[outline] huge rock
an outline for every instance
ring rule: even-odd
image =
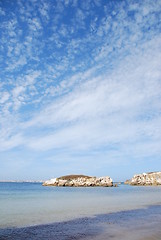
[[[150,173],[145,173],[134,175],[132,179],[129,182],[130,185],[142,185],[140,186],[147,185],[161,185],[161,172],[148,172]]]
[[[103,187],[111,187],[113,186],[113,182],[111,178],[109,176],[103,177],[93,177],[82,175],[66,175],[68,176],[63,176],[58,178],[54,178],[44,182],[43,185],[44,186],[60,186],[77,187],[96,187],[94,186]]]

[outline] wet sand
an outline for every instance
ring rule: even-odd
[[[125,211],[121,211],[116,213],[104,214],[97,215],[93,217],[81,218],[73,220],[61,222],[50,224],[19,228],[14,228],[0,229],[0,240],[36,240],[40,239],[53,240],[79,240],[83,239],[88,240],[112,240],[161,240],[161,205],[156,205],[154,206],[150,206],[146,208],[135,210]]]

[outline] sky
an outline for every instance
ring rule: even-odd
[[[161,171],[161,0],[40,0],[0,0],[0,180],[44,180],[68,174],[82,174],[94,176],[109,176],[115,181],[123,181],[130,178],[136,173],[140,173],[152,171]]]

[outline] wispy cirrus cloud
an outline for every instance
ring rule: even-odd
[[[161,4],[159,0],[154,3],[148,0],[146,2],[126,1],[117,2],[95,1],[19,1],[11,8],[6,4],[0,3],[1,26],[0,30],[2,37],[0,41],[1,60],[0,105],[0,124],[1,128],[0,137],[0,152],[11,151],[28,151],[35,155],[39,158],[41,153],[46,153],[47,159],[55,158],[65,159],[75,166],[77,161],[81,161],[84,167],[84,159],[97,165],[96,160],[100,156],[100,166],[122,162],[127,163],[131,157],[136,163],[138,159],[143,159],[144,164],[151,157],[158,161],[161,154],[160,149],[160,139],[161,129],[160,120],[161,80],[160,56],[161,38],[160,32],[161,28],[160,20]]]
[[[132,144],[141,139],[143,139],[143,145],[147,140],[150,132],[148,130],[153,129],[151,137],[157,137],[155,128],[159,127],[160,113],[160,102],[159,104],[161,86],[160,83],[160,78],[153,77],[153,71],[156,73],[159,69],[159,65],[160,54],[155,54],[150,51],[148,56],[152,59],[150,63],[146,53],[146,61],[144,55],[137,55],[133,56],[133,59],[129,58],[126,64],[126,71],[122,72],[122,65],[118,68],[116,72],[108,76],[104,75],[98,78],[90,78],[75,88],[74,90],[44,109],[41,113],[26,124],[27,128],[29,127],[40,128],[49,127],[49,132],[42,136],[39,136],[39,140],[37,141],[29,139],[29,146],[40,150],[47,149],[67,147],[71,147],[72,151],[84,145],[86,149],[91,148],[98,148],[104,145],[107,146],[111,144]],[[139,64],[137,61],[139,57]],[[160,76],[159,70],[158,77]],[[153,41],[151,43],[153,46]]]

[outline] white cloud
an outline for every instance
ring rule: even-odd
[[[28,131],[31,127],[31,131],[36,128],[39,132],[38,137],[33,135],[26,138],[26,142],[27,146],[39,151],[44,151],[52,149],[67,149],[72,152],[77,151],[90,151],[104,147],[108,148],[113,144],[124,149],[124,145],[130,149],[138,149],[134,155],[139,155],[139,151],[147,156],[146,146],[155,145],[154,149],[158,149],[158,145],[157,140],[161,133],[160,117],[158,118],[161,106],[159,100],[161,97],[161,84],[160,82],[161,72],[159,68],[161,56],[159,51],[149,48],[153,46],[153,41],[148,44],[144,50],[144,54],[140,53],[127,57],[125,62],[123,62],[117,70],[110,75],[104,74],[98,78],[90,78],[89,74],[84,74],[86,81],[75,87],[73,91],[62,97],[43,109],[40,113],[28,122],[22,125]],[[153,150],[151,154],[156,154]],[[160,43],[158,40],[158,48]],[[43,133],[43,129],[47,130]],[[139,149],[137,142],[139,142]]]
[[[3,92],[1,97],[0,100],[0,104],[3,104],[4,103],[9,99],[10,95],[8,92]]]
[[[25,88],[22,86],[18,86],[14,88],[12,92],[14,97],[17,97],[18,96],[25,91]]]
[[[50,152],[58,158],[74,161],[81,158],[81,154],[85,156],[92,162],[92,157],[101,159],[104,163],[106,159],[120,161],[125,157],[142,158],[150,156],[161,156],[160,145],[161,126],[160,122],[161,100],[161,57],[160,50],[161,42],[159,14],[161,5],[159,1],[152,3],[148,0],[140,3],[122,1],[113,6],[113,10],[102,5],[102,1],[96,1],[80,3],[76,1],[58,1],[54,5],[46,1],[31,1],[18,2],[19,17],[14,13],[2,25],[1,49],[3,53],[2,61],[3,65],[1,74],[4,83],[0,85],[0,125],[2,130],[0,134],[0,151],[12,150],[17,147],[21,147],[26,150],[37,153]],[[68,9],[71,5],[74,12],[67,21]],[[97,12],[92,6],[99,8]],[[26,26],[25,31],[21,26]]]
[[[10,63],[9,61],[8,65],[7,70],[10,71],[16,70],[15,69],[23,66],[27,64],[27,60],[25,56],[20,57],[17,61],[17,59],[13,59],[16,61]]]
[[[12,138],[2,139],[0,141],[0,150],[2,151],[6,151],[12,148],[14,148],[22,145],[23,139],[20,134],[17,134],[11,137]]]

